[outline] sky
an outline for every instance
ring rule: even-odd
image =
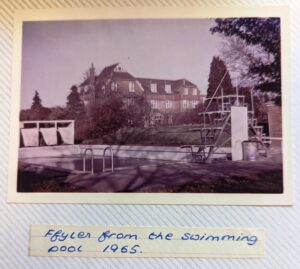
[[[98,20],[64,21],[48,21],[24,22],[23,27],[22,60],[21,95],[21,109],[30,108],[35,91],[38,91],[45,107],[64,106],[72,85],[80,84],[83,80],[84,74],[93,62],[98,74],[104,67],[119,62],[130,73],[136,77],[168,79],[178,79],[185,78],[196,84],[202,93],[206,93],[210,65],[213,55],[219,55],[221,37],[210,33],[209,28],[214,25],[214,19],[158,19],[154,20],[146,19],[132,20]]]

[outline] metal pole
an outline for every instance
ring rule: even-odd
[[[222,83],[225,78],[226,74],[227,76],[228,71],[226,71],[221,80],[213,95],[210,99],[210,100],[204,112],[205,114],[207,111],[207,110],[215,96],[220,87]]]
[[[253,123],[254,115],[254,107],[253,92],[253,86],[250,91],[251,97],[251,102],[252,116],[252,121]]]
[[[224,110],[224,106],[223,93],[223,87],[221,87],[221,103],[222,113]]]
[[[236,75],[236,105],[239,105],[239,100],[238,97],[239,99],[238,94],[238,79]]]

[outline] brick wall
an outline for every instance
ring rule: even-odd
[[[268,115],[269,131],[269,136],[272,137],[281,138],[282,136],[282,115],[281,106],[278,106],[271,103],[268,103],[267,106]],[[272,141],[272,146],[280,146],[282,142],[275,140]]]

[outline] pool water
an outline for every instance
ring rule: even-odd
[[[65,156],[63,157],[48,157],[28,158],[24,158],[20,159],[23,163],[37,164],[66,169],[70,170],[83,171],[83,161],[82,157],[76,156]],[[171,161],[158,160],[130,158],[124,158],[114,157],[114,169],[124,169],[132,167],[138,167],[143,166],[156,165],[165,163],[169,163]],[[98,158],[94,157],[94,172],[102,172],[103,166],[103,162],[102,158]],[[111,157],[106,157],[105,161],[105,165],[106,171],[110,171],[111,167]],[[91,160],[88,156],[86,159],[86,170],[87,172],[91,170]]]

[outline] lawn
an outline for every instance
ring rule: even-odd
[[[130,145],[145,145],[168,146],[178,146],[186,144],[199,144],[199,136],[200,136],[198,132],[192,132],[189,130],[195,128],[199,128],[202,126],[198,124],[199,125],[189,125],[171,126],[167,126],[148,128],[134,127],[136,128],[123,128],[119,130],[114,134],[106,135],[100,138],[89,140],[84,140],[82,144],[107,144]]]

